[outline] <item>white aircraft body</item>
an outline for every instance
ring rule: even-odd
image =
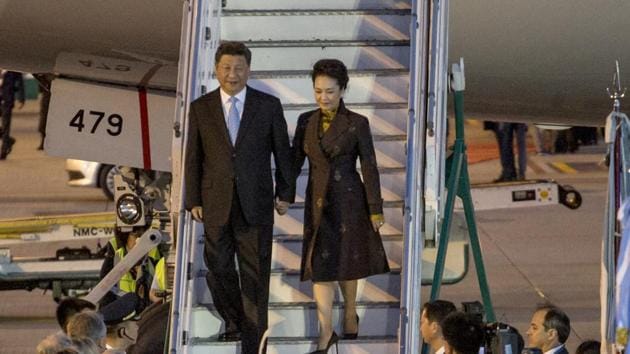
[[[628,43],[630,3],[622,1],[562,0],[555,1],[537,0],[520,1],[512,0],[451,0],[450,6],[449,58],[465,57],[467,74],[466,109],[477,118],[485,118],[565,124],[601,125],[611,106],[605,90],[610,85],[615,60],[620,59],[622,82],[630,82],[630,47]],[[44,2],[33,0],[0,0],[0,67],[25,72],[51,72],[56,70],[58,58],[69,53],[93,55],[97,57],[176,65],[179,53],[182,1],[171,0],[107,1],[100,2],[71,0]],[[83,73],[57,72],[61,75],[76,76],[107,82],[117,80],[94,75],[94,71],[85,65]],[[92,62],[97,71],[112,71],[106,63]],[[408,1],[392,1],[401,7],[408,6]],[[176,87],[173,80],[169,87]]]

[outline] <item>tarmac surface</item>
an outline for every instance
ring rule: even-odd
[[[579,343],[586,339],[599,339],[599,270],[606,187],[606,169],[600,164],[605,148],[601,145],[582,148],[577,153],[568,155],[536,156],[533,152],[529,158],[528,178],[557,180],[562,184],[572,185],[582,194],[583,204],[578,210],[571,210],[561,205],[485,211],[476,213],[479,233],[496,319],[514,325],[524,336],[535,305],[544,301],[550,301],[566,310],[572,322],[572,332],[567,343],[569,351],[573,352]],[[63,158],[47,156],[44,152],[35,150],[40,141],[37,129],[37,102],[28,102],[23,111],[14,111],[12,134],[17,140],[14,150],[6,161],[0,161],[0,219],[45,215],[112,210],[112,203],[106,199],[99,189],[68,187]],[[42,338],[59,330],[53,315],[56,307],[50,293],[35,291],[4,291],[0,296],[0,353],[12,354],[31,353]],[[474,183],[489,182],[499,175],[500,170],[494,138],[491,133],[482,130],[479,122],[469,121],[467,125],[467,137],[469,145],[470,172]],[[461,283],[442,287],[440,298],[456,302],[481,300],[474,265],[471,260],[468,274]],[[37,247],[32,245],[12,247],[13,256],[50,256],[65,244]],[[430,287],[422,287],[423,300],[429,297]]]

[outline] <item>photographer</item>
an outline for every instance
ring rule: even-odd
[[[441,323],[442,331],[445,343],[444,348],[446,354],[478,354],[480,349],[483,345],[484,341],[484,331],[483,326],[477,317],[471,314],[467,314],[460,312],[455,312],[448,315]]]
[[[430,345],[432,353],[440,354],[444,354],[444,340],[440,323],[449,314],[456,311],[456,307],[452,302],[443,300],[436,300],[424,303],[421,315],[421,324],[420,328],[423,341],[429,345]]]
[[[533,315],[527,334],[529,347],[538,348],[545,354],[569,354],[564,344],[570,333],[570,321],[567,315],[561,309],[549,304],[545,304],[537,308]]]

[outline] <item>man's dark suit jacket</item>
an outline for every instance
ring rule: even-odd
[[[291,155],[286,123],[280,101],[275,97],[247,86],[246,96],[236,144],[232,146],[225,121],[219,89],[206,94],[193,102],[190,109],[185,178],[186,186],[185,207],[189,210],[196,206],[203,206],[204,225],[217,227],[225,225],[229,218],[235,184],[243,214],[250,225],[273,225],[274,196],[282,200],[292,202],[294,198],[294,190],[291,175]],[[271,164],[272,153],[275,161],[276,191],[274,195]]]

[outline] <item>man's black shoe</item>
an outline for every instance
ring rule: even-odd
[[[9,137],[8,148],[7,146],[6,155],[8,155],[12,150],[12,148],[16,141],[16,139],[12,137]]]
[[[225,332],[220,334],[219,335],[217,339],[217,340],[223,342],[227,342],[240,341],[241,339],[241,333],[239,332]]]
[[[494,180],[493,179],[493,183],[497,183],[506,182],[515,181],[516,179],[516,177],[512,177],[500,176],[500,177]]]

